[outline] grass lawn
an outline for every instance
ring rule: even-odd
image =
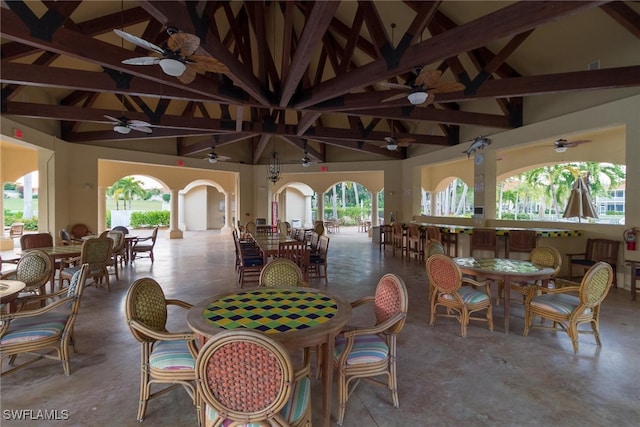
[[[133,200],[131,208],[132,210],[153,211],[158,210],[162,210],[162,202],[158,201],[153,201]],[[5,210],[12,211],[23,211],[24,207],[23,199],[4,199],[3,202]],[[116,210],[116,205],[114,199],[107,199],[106,206],[107,210]],[[38,199],[34,197],[32,204],[32,209],[37,210],[38,206]],[[120,210],[123,210],[123,203],[120,201],[119,206]]]

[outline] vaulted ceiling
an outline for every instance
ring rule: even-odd
[[[238,163],[264,163],[274,150],[300,156],[305,150],[314,161],[352,161],[362,159],[396,159],[464,142],[465,127],[492,133],[523,126],[528,96],[640,87],[640,2],[575,1],[543,2],[338,1],[334,2],[286,1],[84,1],[4,1],[0,16],[2,115],[54,125],[58,136],[70,142],[159,152],[181,156],[203,157],[214,147]],[[190,84],[164,73],[159,65],[123,65],[122,60],[160,55],[123,39],[112,31],[117,28],[163,48],[169,39],[168,28],[200,37],[196,54],[211,57],[223,64],[223,72],[200,72]],[[413,106],[397,87],[414,83],[416,67],[442,72],[441,82],[460,82],[465,89],[430,95],[429,102]],[[107,116],[151,123],[152,134],[132,130],[126,136],[115,132]],[[630,50],[621,62],[586,66],[599,56],[586,54],[591,48],[605,51]],[[391,135],[409,143],[393,151],[385,149],[384,138]]]

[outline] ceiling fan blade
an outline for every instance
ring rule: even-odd
[[[104,115],[105,118],[111,121],[116,124],[118,124],[122,122],[118,119],[108,115]]]
[[[189,83],[193,82],[196,76],[196,70],[193,66],[193,64],[186,63],[186,68],[182,75],[178,76],[177,77],[179,81],[185,84],[189,84]]]
[[[228,67],[213,57],[205,55],[191,55],[186,59],[191,62],[191,61],[204,71],[202,72],[208,71],[216,73],[225,73],[229,72]]]
[[[143,127],[149,127],[152,125],[149,123],[144,121],[138,120],[129,120],[128,123],[128,125],[132,126]]]
[[[409,145],[410,143],[415,142],[415,139],[411,138],[399,138],[401,139],[397,139],[397,141],[398,145],[405,146]]]
[[[127,126],[133,130],[139,131],[145,133],[152,133],[152,129],[148,127],[144,126],[136,126],[129,123]]]
[[[407,93],[402,93],[384,99],[380,102],[387,102],[400,99],[406,97],[407,95]]]
[[[121,61],[123,64],[134,65],[154,65],[159,63],[159,61],[163,58],[153,57],[139,57],[135,58],[132,58]]]
[[[463,84],[456,82],[438,82],[431,90],[435,93],[444,93],[460,91],[465,89],[465,86]]]
[[[440,70],[424,70],[415,78],[415,84],[419,86],[424,86],[430,88],[435,86],[440,78],[442,73]]]
[[[573,147],[583,143],[591,142],[591,140],[586,140],[577,140],[565,142],[564,145],[565,146]]]
[[[167,41],[167,46],[170,50],[178,53],[182,56],[186,57],[192,55],[200,45],[200,38],[192,34],[182,32],[178,32],[172,34]]]
[[[400,147],[407,147],[411,144],[409,142],[405,141],[406,142],[398,141],[398,144],[396,144]]]
[[[219,155],[218,154],[217,159],[221,161],[226,161],[231,159],[231,157],[227,156]]]
[[[160,54],[164,54],[164,49],[152,43],[138,37],[117,29],[112,30],[119,36],[133,44],[146,49],[156,52]]]
[[[407,85],[395,83],[387,82],[380,82],[381,85],[392,89],[409,90],[413,89],[412,88],[412,87]]]

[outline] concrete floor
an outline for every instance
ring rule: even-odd
[[[501,306],[494,308],[496,330],[492,333],[481,323],[470,325],[467,339],[461,338],[459,326],[453,319],[440,319],[434,327],[428,326],[427,282],[423,264],[386,253],[380,254],[377,246],[355,228],[343,228],[340,234],[332,234],[329,252],[329,290],[349,301],[372,293],[381,274],[392,272],[400,275],[406,282],[410,298],[408,320],[399,338],[398,359],[399,409],[393,408],[388,390],[366,382],[361,383],[348,402],[344,426],[613,426],[637,425],[640,418],[640,364],[637,359],[640,340],[638,325],[640,305],[631,301],[627,290],[612,291],[603,304],[601,324],[602,348],[597,348],[591,335],[580,337],[580,355],[574,355],[567,334],[536,330],[523,338],[523,306],[512,304],[511,333],[504,335]],[[119,282],[112,283],[110,294],[101,288],[88,288],[84,294],[75,330],[79,353],[71,355],[71,376],[65,377],[59,362],[43,360],[3,378],[1,384],[2,426],[24,426],[26,422],[9,420],[9,410],[68,410],[68,419],[64,421],[29,421],[30,426],[137,426],[136,416],[139,384],[139,346],[125,324],[123,304],[128,286],[135,278],[153,276],[163,287],[168,298],[177,298],[194,303],[215,292],[235,288],[233,241],[230,237],[211,232],[187,232],[183,240],[157,240],[155,264],[145,259],[125,268]],[[149,426],[196,426],[196,413],[186,393],[180,389],[150,401],[144,423]],[[171,311],[172,329],[186,329],[182,311]],[[313,401],[314,425],[320,425],[318,415],[321,403],[316,397]],[[319,382],[314,380],[312,398],[319,393]],[[356,313],[361,320],[370,313]]]

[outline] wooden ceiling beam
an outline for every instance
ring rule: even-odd
[[[485,45],[494,40],[523,32],[559,18],[574,15],[604,3],[604,1],[587,2],[517,2],[439,35],[430,38],[423,42],[408,47],[395,68],[389,70],[385,60],[381,59],[376,60],[344,75],[327,80],[315,87],[307,97],[296,104],[296,108],[305,108],[350,91],[354,88],[361,87],[385,80],[395,75],[409,71],[418,64],[433,63]]]

